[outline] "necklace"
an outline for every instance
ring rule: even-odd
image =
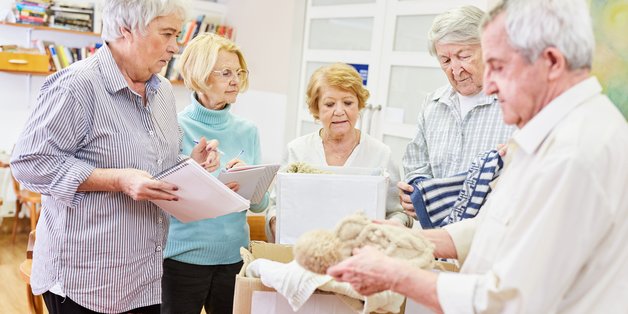
[[[325,156],[329,165],[342,166],[353,152],[358,145],[360,141],[360,130],[354,129],[354,136],[351,143],[347,145],[339,142],[327,139],[322,128],[319,134],[322,140]]]

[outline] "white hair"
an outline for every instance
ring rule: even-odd
[[[102,19],[103,23],[101,35],[104,41],[114,41],[123,36],[120,30],[121,26],[127,28],[131,31],[138,31],[145,36],[148,24],[157,17],[173,14],[178,14],[183,20],[186,15],[185,8],[180,4],[179,0],[106,0],[102,12]]]
[[[481,22],[484,17],[485,12],[475,6],[467,5],[453,8],[437,16],[436,16],[428,33],[428,47],[429,51],[432,56],[436,56],[436,49],[435,47],[437,43],[448,44],[481,44],[479,28]]]
[[[503,12],[505,13],[505,24],[508,37],[512,46],[531,63],[536,61],[545,48],[555,47],[564,55],[570,70],[586,68],[591,68],[595,44],[591,18],[587,4],[584,0],[504,0],[493,9],[482,26],[483,28]]]

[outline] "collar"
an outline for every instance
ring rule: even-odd
[[[118,66],[106,42],[103,42],[103,45],[98,50],[94,57],[97,58],[104,81],[105,88],[111,95],[125,88],[129,88],[129,86]],[[150,79],[146,83],[147,93],[151,92],[152,93],[156,92],[161,82],[157,75],[153,74]]]
[[[533,154],[543,142],[549,134],[570,112],[590,98],[602,92],[602,88],[597,78],[592,76],[578,83],[567,90],[554,99],[530,120],[526,125],[513,135],[513,139],[518,145],[522,149],[529,154]]]
[[[191,101],[192,103],[190,108],[189,115],[192,119],[212,126],[217,127],[225,125],[230,122],[231,118],[230,110],[231,108],[231,104],[227,104],[222,110],[213,110],[205,108],[198,100],[195,91],[191,95]]]
[[[450,107],[458,106],[459,102],[458,94],[451,85],[446,85],[436,90],[432,95],[432,101],[444,104]],[[493,104],[497,101],[497,97],[494,95],[486,95],[483,91],[479,91],[481,96],[478,103],[474,106],[481,106]]]

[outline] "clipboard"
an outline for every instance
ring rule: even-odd
[[[217,179],[226,184],[234,181],[239,183],[240,187],[237,193],[246,199],[250,200],[250,203],[257,204],[262,201],[264,195],[268,190],[280,167],[280,164],[265,164],[261,165],[253,165],[234,168],[229,169],[220,173]]]
[[[203,219],[213,218],[232,213],[247,210],[250,206],[250,202],[227,187],[203,168],[193,159],[188,158],[180,162],[174,166],[154,176],[154,179],[170,183],[177,185],[179,189],[172,194],[178,195],[179,201],[152,200],[152,202],[179,220],[184,223],[195,221]]]

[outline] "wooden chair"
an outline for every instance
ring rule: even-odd
[[[255,240],[260,241],[267,241],[265,231],[265,216],[261,215],[247,215],[247,223],[249,224],[250,232],[250,239],[251,241]]]
[[[29,235],[29,239],[27,248],[27,252],[25,261],[20,264],[19,268],[21,277],[26,284],[26,288],[27,300],[30,312],[30,313],[35,314],[42,314],[44,305],[43,299],[41,295],[36,296],[32,294],[32,290],[30,285],[30,281],[32,265],[32,257],[34,244],[36,236],[34,229]]]
[[[29,210],[30,214],[31,226],[31,231],[35,230],[36,226],[39,216],[39,209],[41,206],[41,194],[23,189],[21,189],[20,184],[12,175],[13,186],[16,197],[15,216],[12,233],[12,243],[15,243],[19,218],[19,213],[21,212],[22,206],[26,206]]]

